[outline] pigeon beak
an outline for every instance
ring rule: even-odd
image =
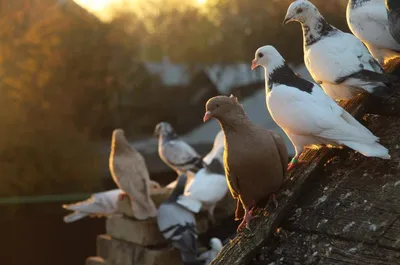
[[[289,17],[287,15],[283,21],[282,25],[284,25],[292,21],[292,17]]]
[[[252,60],[251,70],[254,70],[258,65],[257,60],[255,59]]]
[[[211,112],[209,111],[207,111],[204,116],[203,118],[203,122],[204,122],[208,121],[211,117]]]

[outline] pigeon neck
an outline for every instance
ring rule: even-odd
[[[372,1],[370,0],[351,0],[349,3],[351,7],[351,9],[354,9],[362,6],[364,3]]]
[[[273,70],[268,77],[268,87],[269,91],[272,90],[273,86],[276,84],[280,84],[295,87],[300,90],[311,94],[314,84],[296,75],[292,69],[285,63],[283,65]]]
[[[176,185],[174,189],[171,194],[167,200],[167,201],[172,202],[176,202],[179,196],[183,194],[184,192],[185,187],[186,183],[186,178],[182,179],[183,178],[179,177]]]
[[[304,47],[310,46],[314,44],[324,37],[337,30],[337,29],[332,26],[331,26],[319,13],[314,16],[310,17],[304,22],[302,24]]]
[[[123,153],[132,152],[132,149],[129,143],[125,140],[125,141],[120,139],[116,139],[112,144],[112,151],[113,149],[115,153],[116,152]]]
[[[251,123],[247,116],[243,113],[244,114],[237,114],[236,112],[236,115],[227,115],[223,118],[219,118],[218,120],[224,132],[232,132],[240,130],[240,128],[246,127]]]
[[[285,66],[287,64],[281,56],[278,61],[278,58],[274,59],[269,62],[267,67],[264,67],[265,71],[265,82],[267,93],[272,89],[273,82],[272,84],[271,82],[271,78],[270,78],[276,70],[281,68]]]
[[[168,141],[175,140],[179,137],[178,136],[177,134],[173,132],[171,132],[162,134],[161,135],[160,139],[163,141]]]

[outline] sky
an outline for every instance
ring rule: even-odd
[[[124,8],[134,8],[136,3],[139,1],[147,1],[145,0],[74,0],[75,2],[81,6],[97,16],[101,19],[105,21],[106,21],[112,18],[113,11],[113,7],[116,6],[124,5]],[[189,1],[193,1],[193,3],[197,5],[201,5],[205,4],[208,0],[191,0]],[[162,1],[164,0],[159,0]]]

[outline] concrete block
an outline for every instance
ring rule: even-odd
[[[106,265],[105,260],[103,258],[99,257],[88,257],[86,260],[86,265]]]
[[[136,246],[135,244],[115,239],[111,239],[109,247],[107,263],[107,265],[133,265],[137,262],[135,262],[141,254],[141,248]]]
[[[111,242],[111,236],[107,235],[98,235],[96,241],[96,252],[97,256],[102,258],[105,260],[107,260],[108,256],[108,254]]]
[[[141,246],[131,243],[116,239],[112,239],[110,243],[109,256],[107,260],[107,265],[167,265],[180,265],[180,259],[179,252],[175,249],[171,248],[157,249],[158,250],[153,249],[145,248]]]
[[[157,188],[155,189],[151,189],[150,192],[151,197],[157,209],[159,205],[167,199],[172,191],[172,189],[166,188]],[[117,206],[117,212],[129,217],[134,218],[132,211],[131,204],[130,206],[131,203],[128,197],[124,196],[121,200],[118,201]]]
[[[107,233],[114,238],[122,240],[139,245],[144,246],[155,246],[160,245],[166,243],[161,233],[160,233],[155,219],[152,219],[143,221],[133,220],[126,217],[114,215],[108,218],[106,222],[106,229]]]
[[[137,264],[156,265],[179,265],[181,264],[180,257],[178,250],[177,250],[173,248],[169,248],[167,249],[153,250],[149,249],[145,249],[144,254],[141,259],[137,261]]]

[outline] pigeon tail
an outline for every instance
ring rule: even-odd
[[[383,85],[382,86],[378,86],[373,88],[372,93],[373,96],[381,98],[388,98],[390,97],[394,94],[395,90]]]
[[[88,213],[76,212],[74,212],[69,214],[65,216],[64,215],[63,221],[66,223],[71,223],[86,217],[87,215],[88,217]]]
[[[370,157],[376,157],[384,159],[389,159],[391,158],[388,152],[388,149],[376,142],[370,144],[353,142],[351,141],[342,141],[342,143],[350,148],[359,152],[365,156]]]
[[[202,206],[202,203],[199,201],[194,199],[189,196],[186,196],[182,195],[178,197],[177,203],[188,210],[194,213],[198,213],[200,210]]]
[[[129,196],[132,210],[132,212],[135,218],[139,220],[144,220],[148,219],[152,217],[156,217],[157,213],[157,210],[151,198],[147,200],[143,201],[134,199]]]

